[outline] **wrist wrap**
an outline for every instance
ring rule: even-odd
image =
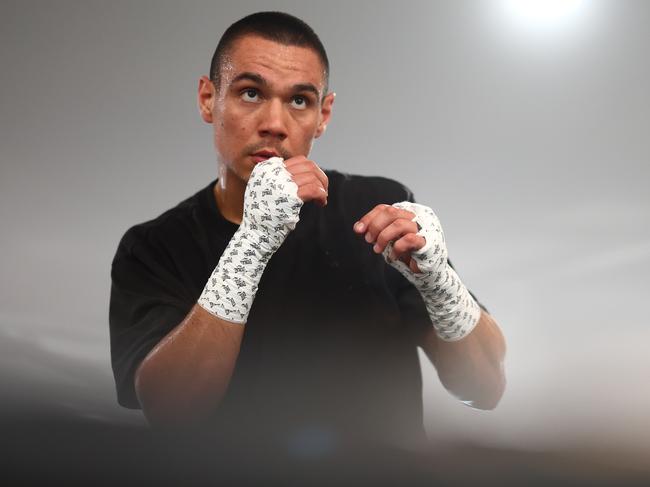
[[[198,304],[217,317],[232,322],[242,324],[246,322],[255,296],[260,278],[269,260],[298,222],[300,210],[303,203],[297,195],[297,187],[281,158],[275,157],[259,163],[254,168],[246,187],[242,222],[227,246],[198,300]]]
[[[471,332],[478,322],[481,313],[480,308],[456,273],[448,264],[444,235],[439,221],[432,209],[419,204],[405,201],[391,205],[411,212],[416,216],[411,220],[418,224],[419,230],[417,234],[425,239],[426,243],[421,249],[411,252],[411,258],[415,260],[421,273],[413,273],[408,266],[400,260],[390,261],[389,256],[393,247],[392,242],[387,245],[383,253],[386,262],[397,269],[401,274],[415,286],[422,296],[430,318],[438,336],[445,341],[453,341],[460,340]]]

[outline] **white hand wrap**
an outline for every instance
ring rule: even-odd
[[[231,239],[198,300],[198,304],[217,317],[235,323],[245,323],[254,299],[261,276],[269,260],[298,222],[303,201],[297,196],[298,187],[284,165],[283,159],[276,157],[256,164],[252,172],[246,188],[242,223]]]
[[[420,249],[410,253],[422,273],[413,273],[407,265],[400,260],[390,261],[389,256],[393,247],[392,242],[387,245],[383,253],[384,258],[413,284],[422,296],[431,320],[438,336],[445,341],[453,341],[460,340],[471,332],[478,322],[481,313],[480,308],[456,273],[448,264],[444,235],[439,221],[432,209],[422,205],[405,201],[391,205],[411,212],[416,216],[411,220],[417,223],[420,229],[416,234],[425,238],[426,244]]]

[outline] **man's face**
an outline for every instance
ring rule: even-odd
[[[251,34],[236,41],[221,66],[220,86],[214,88],[210,82],[202,79],[199,89],[199,103],[203,119],[213,124],[214,143],[218,160],[224,170],[242,181],[247,181],[255,164],[275,155],[287,159],[293,156],[309,154],[313,140],[322,134],[329,120],[334,94],[324,97],[324,68],[316,52],[309,48],[282,45]]]

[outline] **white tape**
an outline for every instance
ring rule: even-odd
[[[243,217],[240,227],[234,234],[207,283],[197,303],[211,313],[225,320],[237,323],[245,323],[254,299],[259,281],[267,263],[299,221],[299,215],[303,202],[297,195],[297,187],[281,158],[275,157],[255,165],[245,190]]]
[[[480,308],[456,273],[448,264],[444,235],[439,220],[431,208],[415,203],[405,201],[391,205],[411,212],[416,216],[411,220],[418,224],[419,230],[416,234],[425,238],[425,244],[421,249],[411,252],[411,256],[422,273],[413,273],[408,266],[400,260],[390,261],[389,257],[393,247],[392,241],[384,250],[383,255],[387,263],[394,267],[412,283],[421,294],[433,325],[439,337],[446,341],[460,340],[472,331],[480,318]]]

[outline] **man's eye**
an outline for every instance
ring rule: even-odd
[[[247,89],[243,91],[242,91],[241,95],[240,95],[243,101],[250,102],[255,102],[259,101],[259,95],[256,89]]]
[[[294,96],[292,99],[291,103],[292,107],[296,108],[301,110],[307,108],[308,102],[308,101],[305,97],[301,96]]]

